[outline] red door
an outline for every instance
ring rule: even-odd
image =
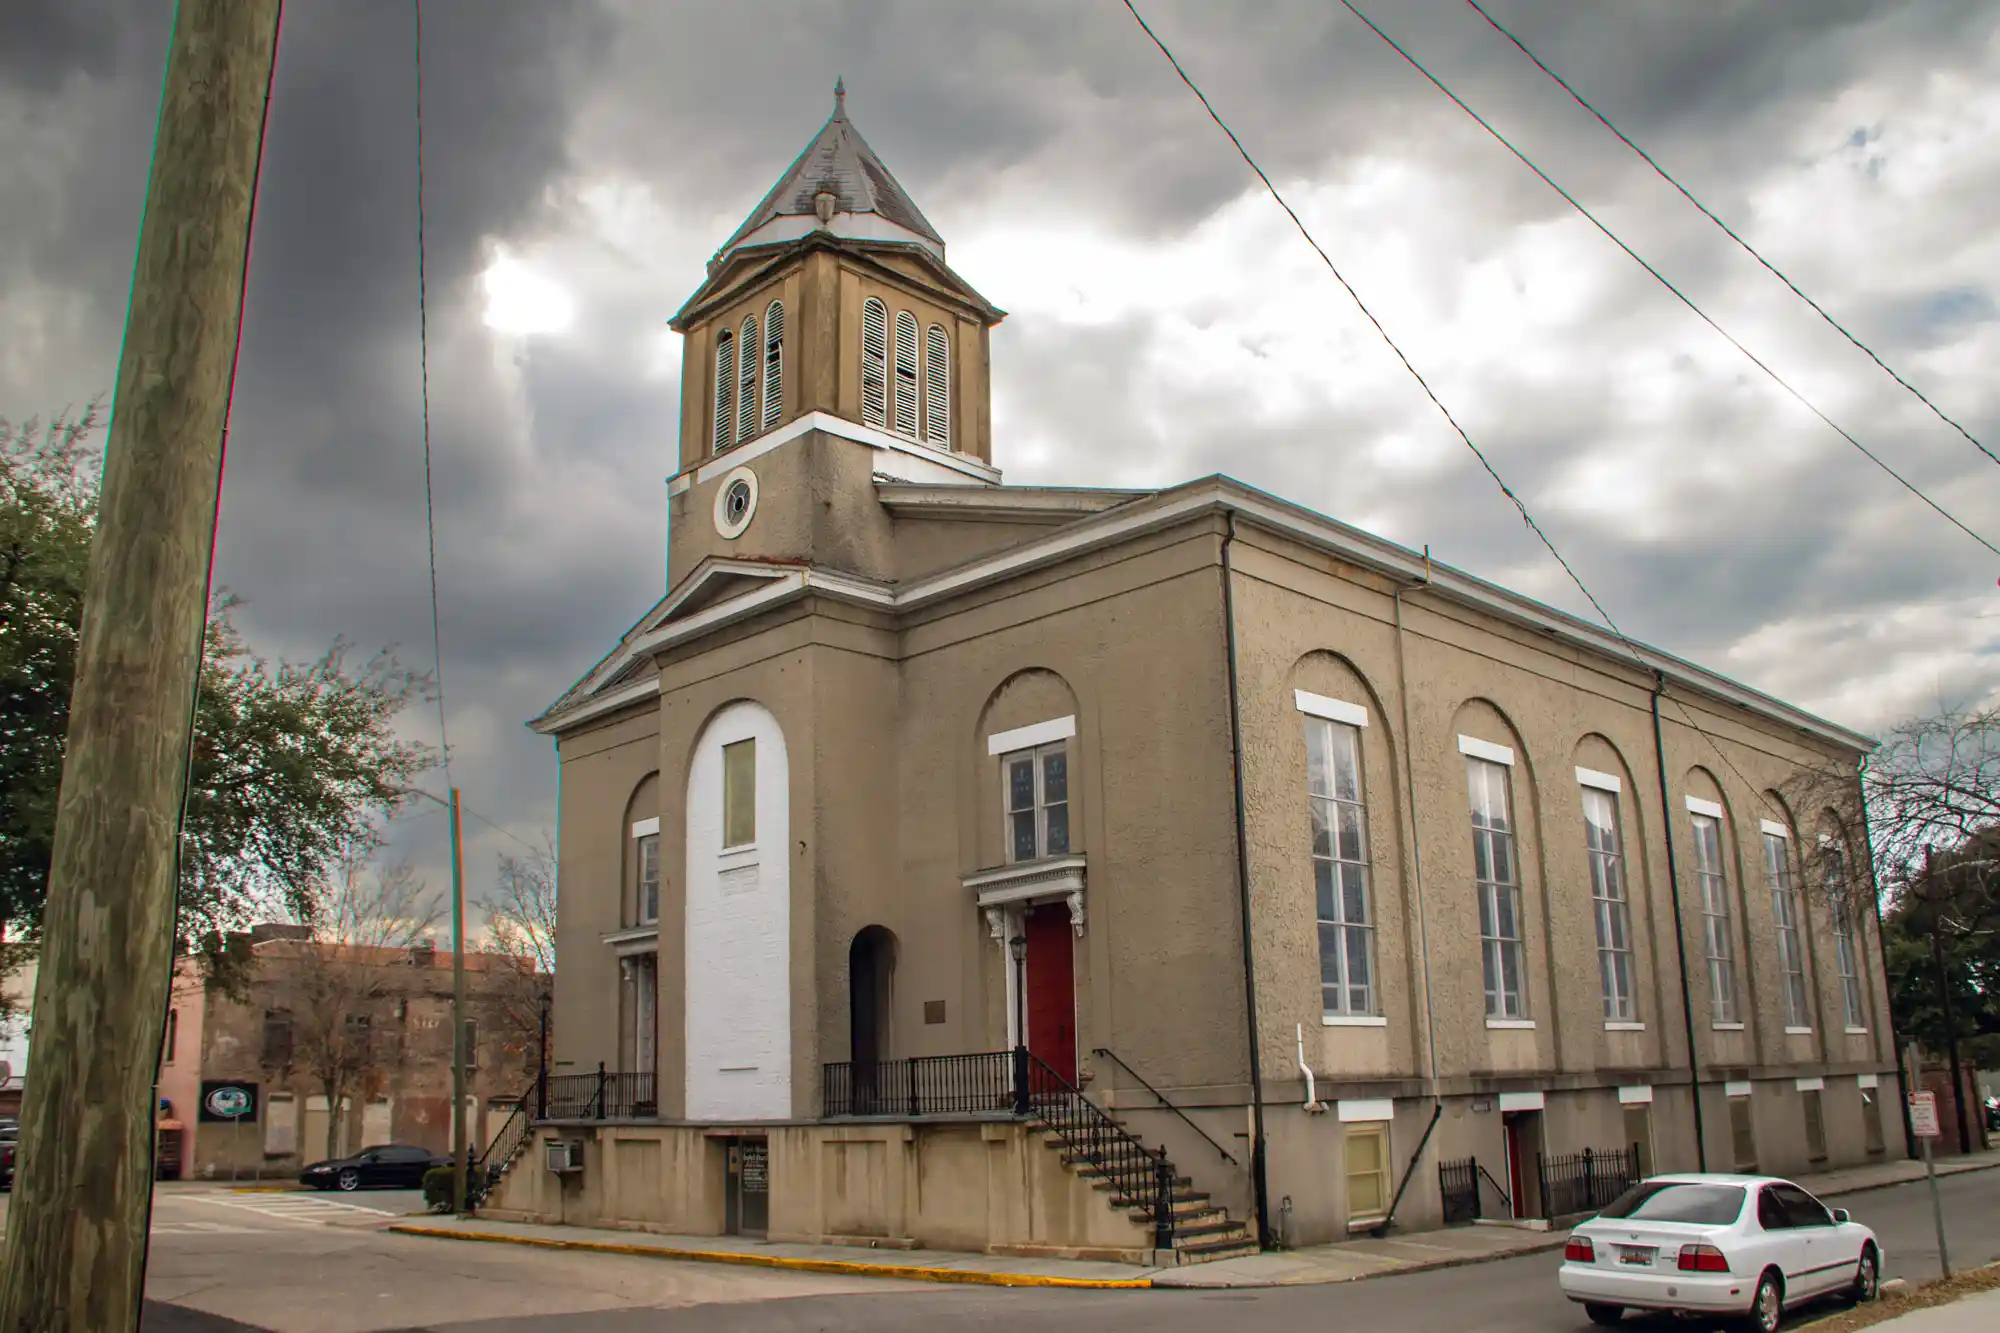
[[[1074,1085],[1077,1073],[1072,926],[1066,905],[1042,905],[1027,914],[1026,999],[1028,1044],[1030,1051],[1067,1082]]]

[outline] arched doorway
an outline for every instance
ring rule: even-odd
[[[883,926],[871,925],[857,933],[850,947],[849,970],[850,1053],[854,1071],[857,1110],[864,1114],[879,1113],[887,1091],[880,1076],[880,1063],[890,1058],[893,980],[897,949],[896,936]]]

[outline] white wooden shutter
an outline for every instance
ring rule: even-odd
[[[864,424],[887,428],[887,308],[879,299],[870,298],[864,303],[862,322],[861,407]]]
[[[925,407],[925,440],[948,448],[950,444],[949,369],[949,338],[942,326],[934,324],[926,330],[924,373]]]
[[[719,453],[731,444],[732,406],[735,380],[733,335],[727,330],[718,335],[717,342],[714,393],[714,417],[712,435],[712,452]]]
[[[917,322],[909,311],[898,312],[896,321],[895,368],[895,415],[894,428],[897,433],[914,438],[918,435],[918,409]]]
[[[753,315],[743,320],[739,340],[739,366],[738,420],[736,438],[740,442],[750,439],[757,433],[757,390],[759,366],[759,346],[757,321]]]
[[[781,302],[774,301],[768,306],[765,318],[765,349],[763,375],[763,427],[767,430],[775,426],[783,415],[784,406],[783,385],[783,363],[784,308]]]

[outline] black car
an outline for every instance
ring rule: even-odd
[[[17,1147],[17,1140],[11,1137],[0,1139],[0,1192],[11,1191],[15,1170]]]
[[[301,1183],[311,1188],[350,1191],[367,1188],[419,1188],[426,1172],[435,1167],[449,1167],[452,1159],[417,1146],[392,1144],[366,1148],[351,1157],[314,1163],[302,1169],[300,1176]]]

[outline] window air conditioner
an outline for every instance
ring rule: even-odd
[[[580,1172],[583,1167],[583,1145],[582,1141],[557,1139],[548,1141],[546,1145],[547,1170],[557,1173],[569,1173]]]

